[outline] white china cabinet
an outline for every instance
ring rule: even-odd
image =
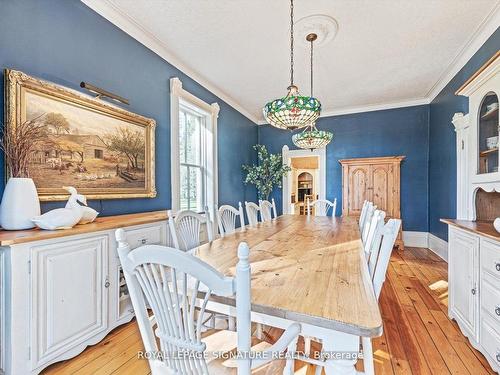
[[[476,220],[476,194],[479,189],[489,192],[500,192],[499,151],[499,108],[500,86],[500,56],[498,52],[494,57],[469,79],[455,94],[469,98],[469,114],[455,113],[452,122],[456,129],[457,155],[457,219]]]
[[[500,215],[498,201],[500,203],[499,136],[500,58],[498,52],[455,93],[469,99],[469,114],[455,113],[452,122],[456,129],[457,152],[457,220],[443,220],[449,227],[449,316],[456,320],[461,330],[475,348],[483,353],[494,370],[498,372],[500,368],[500,234],[495,231],[492,224],[493,218]]]

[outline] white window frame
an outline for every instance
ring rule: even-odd
[[[204,179],[206,180],[205,203],[208,207],[212,218],[214,213],[214,208],[218,206],[218,179],[217,156],[217,122],[220,109],[218,103],[209,104],[183,89],[181,80],[176,77],[170,78],[170,97],[171,119],[170,135],[171,141],[171,208],[174,213],[180,211],[180,162],[179,127],[179,113],[181,105],[191,108],[204,117],[205,132],[205,143],[201,147],[209,147],[206,151],[205,174]]]

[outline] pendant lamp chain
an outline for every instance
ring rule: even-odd
[[[311,45],[310,52],[310,92],[310,96],[313,97],[313,45],[314,39],[311,39],[310,42],[310,47]]]
[[[271,101],[265,104],[263,111],[264,117],[269,124],[277,128],[291,130],[299,129],[307,127],[319,117],[321,110],[321,104],[319,100],[311,96],[304,96],[299,93],[299,89],[294,83],[294,0],[290,0],[290,85],[287,89],[288,93],[283,97]]]
[[[290,31],[291,29],[290,38],[290,86],[294,86],[294,0],[290,0],[291,5],[290,8]]]
[[[292,138],[293,143],[299,148],[312,150],[326,147],[331,142],[333,135],[331,132],[319,130],[316,127],[315,120],[309,123],[305,130],[300,133],[293,135]],[[317,38],[317,34],[311,33],[306,36],[306,40],[310,42],[310,94],[313,98],[313,72],[314,42]]]

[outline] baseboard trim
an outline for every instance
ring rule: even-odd
[[[403,231],[403,239],[405,246],[412,247],[428,248],[429,249],[441,258],[447,262],[448,260],[448,243],[440,238],[432,234],[427,232],[407,231]]]
[[[405,246],[411,247],[415,247],[428,248],[428,232],[408,231],[403,231],[403,239]]]
[[[430,233],[428,233],[428,239],[429,241],[428,248],[441,258],[447,262],[448,262],[448,242]]]

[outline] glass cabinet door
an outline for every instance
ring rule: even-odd
[[[484,98],[480,107],[478,121],[479,125],[478,134],[478,146],[479,154],[478,173],[480,174],[498,172],[499,158],[499,101],[497,95],[491,91]]]

